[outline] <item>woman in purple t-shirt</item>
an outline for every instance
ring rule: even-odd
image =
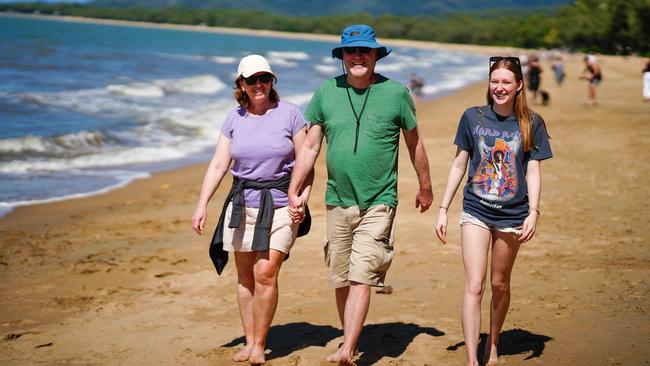
[[[281,101],[273,85],[276,77],[266,59],[258,55],[249,55],[241,59],[238,69],[234,95],[240,105],[229,113],[222,127],[216,150],[205,175],[198,204],[192,219],[193,229],[201,236],[207,216],[207,204],[230,166],[234,183],[226,201],[210,253],[219,274],[227,260],[227,252],[234,252],[238,278],[237,294],[246,343],[245,347],[232,357],[235,362],[248,361],[252,364],[261,364],[265,362],[264,352],[266,339],[278,301],[278,273],[296,238],[298,225],[293,223],[287,212],[288,201],[286,191],[296,155],[306,136],[307,125],[297,105]],[[226,253],[220,264],[213,255],[214,242],[219,242],[218,255]],[[310,184],[301,194],[302,202],[307,202],[311,188]]]

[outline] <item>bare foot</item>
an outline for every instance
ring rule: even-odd
[[[339,358],[338,362],[338,366],[356,366],[357,364],[352,360],[352,356],[351,355],[347,357],[344,355],[343,355]]]
[[[263,346],[254,346],[253,348],[252,346],[252,351],[248,360],[251,365],[261,365],[265,363],[265,359],[264,348]]]
[[[335,363],[339,361],[340,355],[340,348],[338,348],[335,352],[330,355],[326,357],[326,361],[329,362]]]
[[[236,362],[243,362],[248,360],[250,356],[252,350],[252,346],[246,345],[243,349],[236,353],[232,356],[232,360]]]
[[[497,346],[495,345],[490,345],[490,342],[487,342],[483,360],[485,365],[487,366],[492,365],[494,365],[498,363],[498,359]]]
[[[356,364],[353,360],[354,356],[359,352],[355,349],[355,351],[354,352],[350,352],[345,350],[341,347],[340,349],[339,347],[339,356],[338,365],[341,366],[356,366]]]
[[[338,349],[337,350],[337,351],[326,357],[326,361],[334,363],[339,362],[340,358],[340,352],[342,344],[340,344]],[[358,347],[357,350],[356,348],[353,356],[359,355],[358,354]]]

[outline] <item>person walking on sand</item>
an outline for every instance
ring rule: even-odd
[[[584,79],[589,81],[588,90],[588,96],[587,105],[590,106],[596,105],[596,88],[602,80],[602,74],[601,69],[594,55],[590,54],[584,56],[583,60],[585,65],[585,68],[580,78]]]
[[[531,101],[533,104],[537,103],[537,97],[538,93],[541,83],[541,75],[543,71],[537,55],[533,55],[529,58],[529,62],[527,76],[527,83],[528,90],[532,93],[531,97]]]
[[[643,100],[646,102],[650,102],[650,58],[645,64],[643,70],[642,69],[643,77]]]
[[[234,96],[239,105],[228,114],[223,124],[215,152],[205,175],[198,204],[192,219],[193,229],[201,236],[207,217],[207,204],[233,162],[231,170],[233,185],[224,205],[210,249],[210,254],[219,275],[228,260],[228,252],[233,252],[237,269],[237,297],[246,343],[244,348],[231,358],[235,361],[247,361],[251,364],[265,364],[265,342],[277,306],[278,296],[278,275],[282,262],[288,255],[297,235],[298,227],[289,216],[287,192],[291,171],[295,163],[295,157],[306,137],[306,122],[298,106],[281,100],[273,85],[277,79],[266,59],[259,55],[250,55],[241,59],[237,73]],[[307,172],[304,187],[299,198],[306,203],[310,192],[312,175]]]
[[[481,322],[481,302],[485,286],[488,258],[491,264],[491,281],[490,324],[483,362],[493,364],[497,362],[499,337],[510,303],[510,278],[515,259],[521,244],[530,240],[536,231],[541,190],[541,161],[552,157],[549,139],[543,119],[527,107],[522,71],[518,57],[490,57],[490,64],[486,106],[468,108],[461,117],[454,142],[458,148],[450,170],[436,225],[436,235],[445,244],[448,224],[447,212],[459,185],[469,165],[468,179],[464,189],[463,210],[460,220],[461,234],[461,248],[465,274],[465,286],[462,310],[462,323],[467,355],[467,365],[479,365],[477,353]],[[491,246],[491,258],[487,257]]]
[[[408,87],[409,89],[415,97],[421,97],[422,95],[422,90],[424,86],[425,82],[424,81],[421,77],[414,73],[410,75]]]
[[[561,55],[557,54],[554,58],[552,65],[552,68],[554,72],[556,84],[559,86],[561,86],[565,77],[564,66],[563,62],[562,57]]]
[[[332,56],[342,60],[345,73],[322,83],[314,95],[305,113],[310,126],[304,145],[297,158],[289,190],[289,206],[294,218],[300,220],[304,200],[298,195],[314,165],[321,148],[323,135],[327,140],[327,154],[326,159],[328,174],[326,195],[327,213],[327,229],[326,262],[329,268],[329,285],[335,289],[336,304],[345,339],[339,349],[326,359],[344,365],[353,365],[358,340],[369,308],[371,286],[382,287],[394,254],[393,241],[395,212],[397,204],[397,167],[400,133],[402,133],[420,184],[414,203],[423,212],[429,208],[433,200],[427,156],[418,132],[413,101],[406,86],[374,72],[376,62],[390,54],[391,49],[376,42],[374,29],[366,25],[352,25],[343,30],[340,45],[332,49]]]

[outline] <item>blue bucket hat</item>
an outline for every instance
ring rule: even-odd
[[[375,32],[370,26],[361,24],[359,25],[351,25],[344,29],[341,36],[341,44],[333,49],[332,50],[332,57],[335,58],[342,59],[343,48],[348,47],[367,47],[377,49],[377,60],[389,55],[392,49],[377,43],[375,37]]]

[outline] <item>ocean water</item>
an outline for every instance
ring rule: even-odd
[[[319,83],[341,73],[341,64],[329,56],[334,42],[301,40],[68,22],[0,15],[0,217],[16,206],[88,196],[119,187],[158,171],[209,160],[226,113],[236,105],[232,95],[233,81],[239,59],[248,54],[257,53],[266,56],[279,78],[277,88],[282,98],[305,107]],[[486,70],[487,57],[468,53],[393,47],[393,53],[378,63],[377,71],[393,79],[406,83],[413,72],[425,79],[424,97],[433,98],[482,79]]]

